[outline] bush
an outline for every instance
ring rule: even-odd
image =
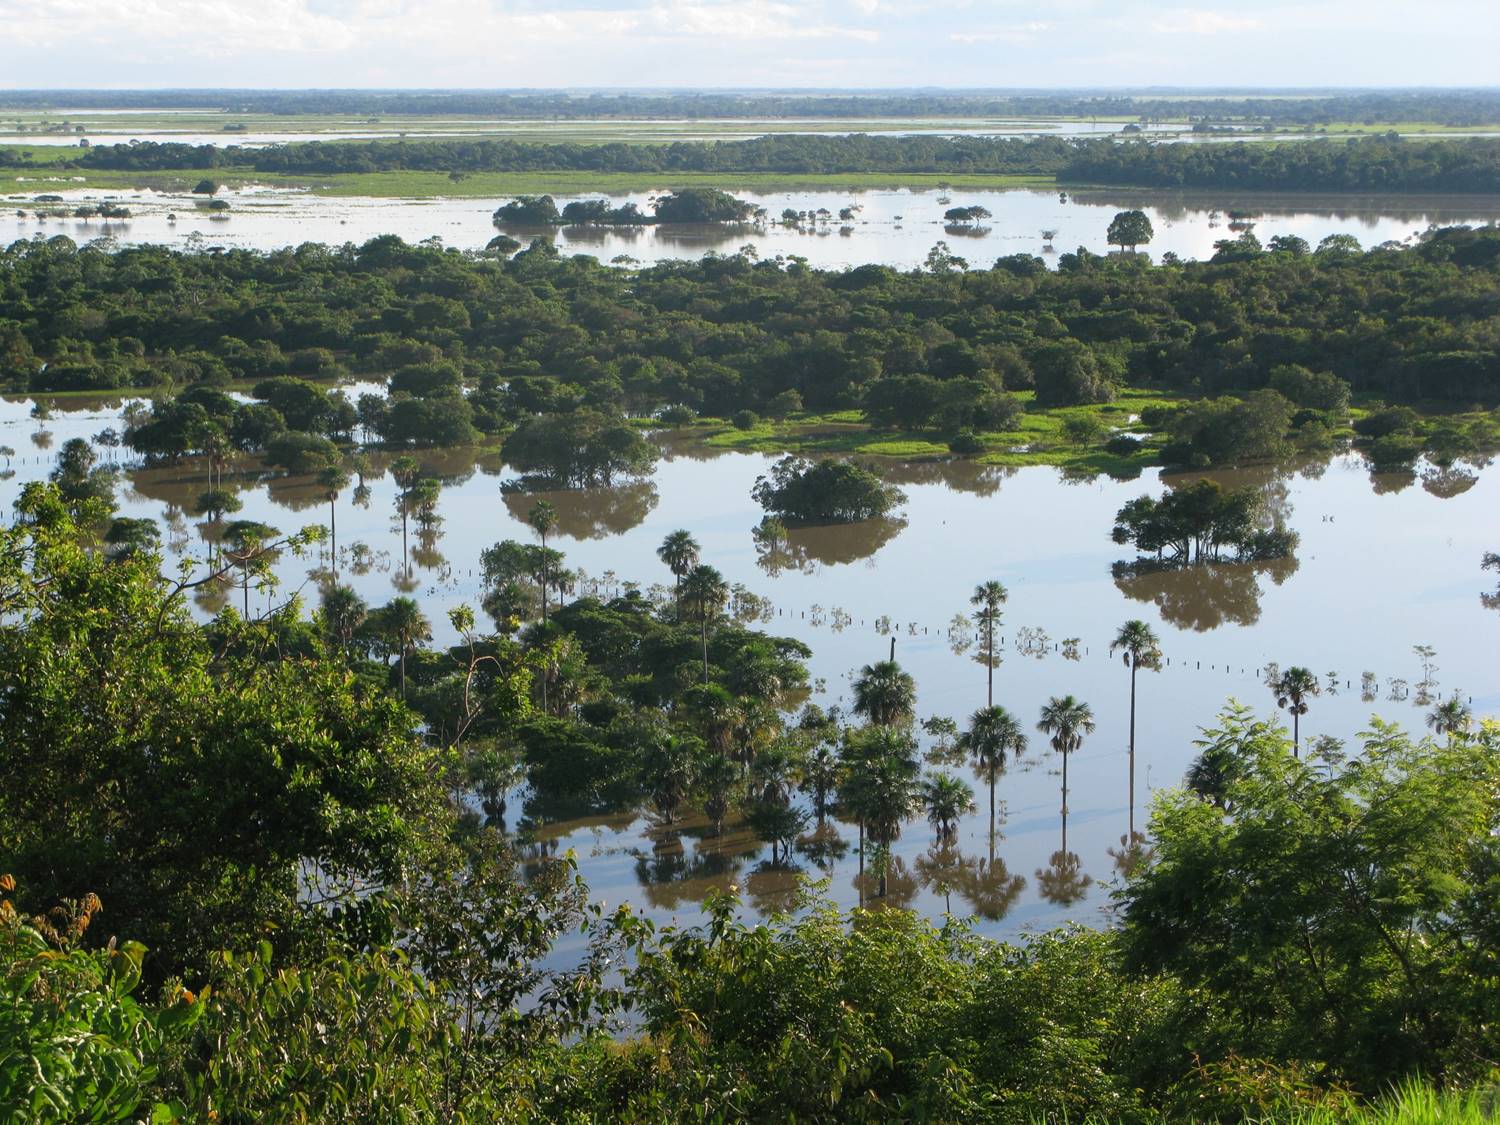
[[[965,455],[977,454],[984,449],[983,443],[972,430],[961,430],[948,441],[950,451],[956,454]]]
[[[774,465],[769,476],[758,477],[751,495],[769,512],[789,522],[810,523],[834,523],[859,521],[884,516],[907,498],[899,488],[885,483],[873,473],[850,462],[825,458],[815,463],[789,455]]]
[[[1143,444],[1139,439],[1127,434],[1120,433],[1113,435],[1105,442],[1103,447],[1106,452],[1118,456],[1126,456],[1133,455],[1141,449]]]
[[[760,418],[755,412],[748,409],[743,409],[736,412],[732,418],[732,423],[736,429],[746,431],[754,428],[759,424]]]
[[[681,404],[676,404],[664,408],[658,415],[659,420],[669,426],[683,426],[691,424],[697,419],[697,414],[691,407]]]

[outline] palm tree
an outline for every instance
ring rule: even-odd
[[[554,505],[545,500],[538,500],[529,510],[527,514],[527,522],[539,536],[541,544],[545,549],[548,533],[556,527],[558,522],[558,514]]]
[[[321,598],[321,609],[324,626],[329,635],[338,645],[340,649],[347,652],[357,631],[368,615],[368,606],[350,586],[336,584],[326,591]]]
[[[996,828],[995,789],[998,776],[1006,767],[1008,759],[1020,756],[1026,749],[1027,739],[1018,721],[1002,707],[988,707],[974,713],[970,718],[968,728],[959,738],[959,748],[970,758],[973,768],[984,776],[988,783],[989,795],[990,839],[993,844]]]
[[[866,836],[882,849],[887,849],[899,836],[902,826],[919,805],[918,768],[912,740],[884,727],[875,737],[864,740],[854,749],[840,793],[841,802],[859,821],[861,832],[861,876],[863,872],[863,841]],[[881,867],[878,895],[885,897],[888,886],[886,869]]]
[[[350,482],[350,474],[340,465],[330,465],[319,471],[317,479],[319,484],[324,490],[330,505],[330,554],[335,581],[338,573],[336,528],[336,502],[340,493]]]
[[[998,662],[995,653],[996,632],[1001,620],[1000,606],[1006,601],[1008,593],[1004,585],[997,580],[989,580],[977,586],[970,600],[972,605],[978,607],[973,615],[973,619],[980,629],[983,637],[983,645],[979,659],[987,668],[987,707],[993,707],[993,673]]]
[[[402,527],[403,559],[403,570],[409,570],[407,546],[408,520],[411,513],[412,490],[420,478],[421,467],[416,458],[410,455],[402,455],[394,460],[390,467],[390,474],[397,486],[396,506]]]
[[[811,797],[815,815],[822,821],[830,805],[830,799],[837,789],[842,775],[842,765],[835,751],[826,743],[820,743],[807,757],[802,766],[800,788]]]
[[[921,800],[929,821],[934,826],[939,841],[950,840],[954,834],[957,821],[963,816],[976,810],[973,789],[959,777],[944,773],[930,777],[922,785]]]
[[[232,545],[231,561],[239,564],[242,572],[242,585],[244,593],[244,617],[249,620],[248,598],[249,574],[252,564],[259,562],[267,552],[265,544],[279,533],[276,528],[254,520],[242,519],[234,522],[224,529],[221,537]]]
[[[884,660],[863,667],[853,683],[854,701],[852,710],[877,726],[895,726],[910,723],[915,714],[916,691],[914,679],[893,660]]]
[[[406,665],[407,651],[418,643],[432,639],[430,624],[422,613],[419,605],[413,598],[398,596],[384,607],[385,626],[389,634],[398,644],[400,690],[404,699],[406,692]]]
[[[1304,667],[1294,666],[1286,670],[1273,685],[1278,707],[1286,710],[1292,715],[1294,722],[1294,757],[1299,756],[1300,729],[1300,716],[1308,712],[1308,698],[1320,694],[1320,682],[1317,676]]]
[[[1090,706],[1070,695],[1053,697],[1043,706],[1037,728],[1042,733],[1049,736],[1051,747],[1062,755],[1062,854],[1067,855],[1066,830],[1068,786],[1068,756],[1080,748],[1084,737],[1094,731],[1095,723]]]
[[[675,585],[674,599],[679,621],[681,618],[682,588],[683,578],[698,565],[700,554],[699,544],[687,530],[677,530],[667,535],[657,550],[658,557],[670,570],[674,577]]]
[[[1134,842],[1134,787],[1136,752],[1136,673],[1141,666],[1155,671],[1160,669],[1162,657],[1158,638],[1150,627],[1142,620],[1129,620],[1122,626],[1110,647],[1111,654],[1117,649],[1121,650],[1123,662],[1130,670],[1129,760],[1128,769],[1128,839]]]
[[[1456,693],[1451,698],[1437,705],[1427,716],[1427,724],[1436,734],[1445,735],[1451,746],[1455,735],[1466,736],[1472,724],[1472,712]]]
[[[729,599],[729,588],[722,575],[716,568],[701,563],[690,570],[681,585],[681,595],[693,608],[694,614],[700,622],[702,643],[703,677],[705,685],[709,682],[708,643],[709,626],[723,611]]]

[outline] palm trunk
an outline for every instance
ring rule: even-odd
[[[400,640],[399,669],[399,678],[401,694],[404,700],[406,694],[406,677],[405,673],[406,655],[406,641],[404,637]]]
[[[330,553],[331,565],[335,581],[337,581],[338,573],[336,530],[336,495],[330,498]]]
[[[705,616],[702,623],[702,646],[703,668],[703,679],[705,686],[709,683],[708,644],[708,640],[707,617]]]
[[[1065,860],[1067,855],[1066,838],[1066,832],[1068,805],[1067,801],[1068,795],[1068,786],[1067,782],[1068,770],[1068,753],[1064,750],[1063,757],[1062,784],[1062,851]]]
[[[992,850],[996,829],[995,795],[996,775],[992,768],[989,772],[989,834]]]
[[[1135,838],[1134,825],[1134,803],[1136,704],[1136,662],[1132,657],[1131,666],[1131,681],[1129,735],[1128,796],[1129,805],[1127,846],[1132,846]]]
[[[1300,743],[1300,716],[1294,708],[1292,712],[1294,721],[1294,759],[1300,759],[1299,747]]]

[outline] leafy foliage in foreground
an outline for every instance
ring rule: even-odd
[[[544,776],[550,752],[624,712],[621,697],[531,711],[509,665],[496,677],[497,712],[422,742],[404,705],[285,615],[250,626],[230,614],[201,629],[190,622],[148,548],[123,556],[92,548],[53,487],[26,491],[18,524],[0,531],[0,658],[12,676],[0,701],[0,733],[30,753],[7,756],[1,794],[5,851],[26,877],[0,880],[0,1120],[317,1121],[975,1120],[990,1121],[1359,1120],[1357,1102],[1419,1077],[1454,1089],[1479,1088],[1500,1066],[1500,725],[1456,723],[1420,742],[1377,720],[1350,755],[1328,741],[1300,761],[1281,730],[1233,707],[1205,738],[1187,787],[1158,797],[1146,847],[1121,886],[1116,931],[1067,930],[1007,946],[894,909],[841,915],[810,893],[790,916],[750,926],[730,896],[710,901],[704,928],[659,930],[622,908],[609,918],[591,904],[569,858],[520,860],[509,841],[461,812],[463,731],[518,722]],[[697,685],[691,631],[627,599],[578,601],[533,631],[542,650],[575,636],[574,676],[622,678],[625,694],[667,701],[704,735],[652,726],[607,748],[664,814],[682,799],[701,754],[708,802],[730,799],[744,770],[755,789],[750,809],[786,808],[789,751],[766,716],[741,706],[727,686],[794,682],[796,651],[719,626],[709,683]],[[846,741],[851,794],[871,841],[888,844],[916,803],[908,686],[895,665],[865,669],[858,692],[872,725]],[[654,649],[661,684],[628,675]]]

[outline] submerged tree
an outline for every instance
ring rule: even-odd
[[[988,707],[973,714],[970,718],[967,730],[960,736],[959,747],[969,758],[973,767],[986,781],[989,792],[989,835],[993,846],[996,828],[996,812],[995,791],[997,779],[1009,762],[1020,756],[1026,749],[1027,739],[1018,721],[1004,707]]]
[[[1136,741],[1136,673],[1142,666],[1150,670],[1160,670],[1162,655],[1157,635],[1144,621],[1130,620],[1123,625],[1111,645],[1111,653],[1120,649],[1124,665],[1130,669],[1130,690],[1128,772],[1128,846],[1133,846],[1136,836],[1134,825]]]
[[[1272,686],[1278,707],[1287,711],[1292,715],[1294,724],[1293,751],[1295,757],[1298,753],[1300,738],[1300,717],[1308,712],[1308,700],[1321,693],[1320,680],[1309,669],[1295,665],[1285,670]]]
[[[853,684],[854,699],[853,710],[876,726],[905,726],[915,718],[916,690],[914,678],[892,659],[864,666],[856,677]]]
[[[1084,737],[1095,730],[1095,722],[1090,707],[1070,694],[1062,697],[1052,697],[1042,709],[1037,729],[1049,737],[1052,749],[1062,755],[1062,840],[1061,855],[1067,857],[1066,830],[1068,807],[1068,764],[1070,755],[1081,747]]]
[[[970,600],[971,604],[977,607],[972,617],[981,634],[981,650],[977,659],[985,666],[987,673],[987,707],[993,707],[993,673],[999,662],[996,649],[997,633],[1001,618],[1001,607],[1009,595],[1004,585],[997,580],[989,580],[977,586]]]

